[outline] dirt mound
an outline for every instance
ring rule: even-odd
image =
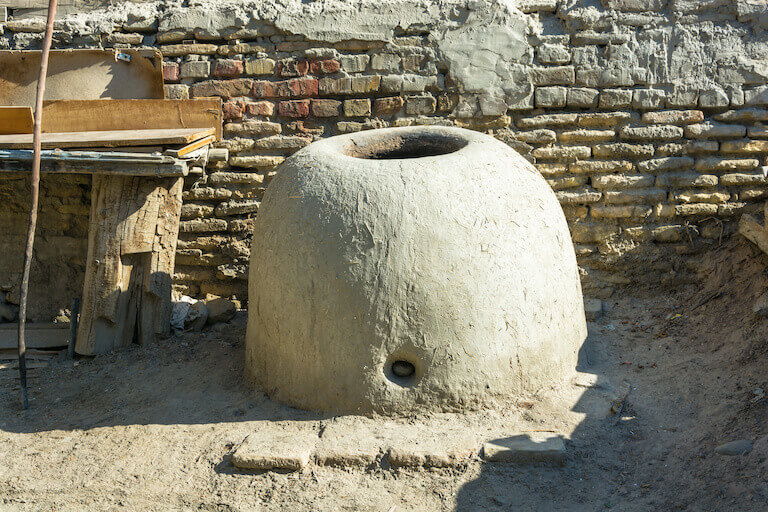
[[[701,280],[701,286],[696,288],[690,297],[696,309],[704,308],[708,315],[722,316],[722,320],[727,323],[740,322],[746,317],[752,317],[752,306],[757,298],[768,290],[768,256],[740,235],[734,235],[721,246],[703,256],[700,266],[699,276]]]

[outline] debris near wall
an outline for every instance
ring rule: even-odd
[[[768,6],[749,0],[690,1],[686,0],[522,0],[503,2],[457,0],[425,3],[407,0],[350,3],[337,0],[294,2],[128,2],[67,15],[57,23],[56,47],[159,47],[165,56],[166,95],[172,98],[219,96],[225,100],[227,159],[210,163],[203,178],[187,178],[175,280],[177,290],[194,297],[223,296],[245,301],[251,223],[276,166],[287,156],[320,137],[379,127],[433,124],[461,126],[493,134],[532,160],[556,191],[569,220],[587,295],[607,298],[616,286],[633,282],[675,285],[690,279],[696,266],[693,255],[716,246],[733,232],[741,213],[759,210],[768,193],[762,169],[768,155],[768,69],[763,62],[768,49]],[[32,11],[11,10],[8,21],[1,24],[0,48],[24,49],[40,46],[40,21]]]

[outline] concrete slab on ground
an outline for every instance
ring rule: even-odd
[[[387,452],[387,459],[393,466],[410,467],[448,467],[466,464],[479,450],[480,446],[478,438],[474,432],[462,429],[442,430],[436,430],[421,426],[408,426],[411,428],[401,430],[402,436],[395,441]]]
[[[344,416],[331,421],[325,426],[314,457],[316,462],[321,465],[344,466],[369,466],[386,457],[387,461],[394,466],[415,467],[446,467],[466,464],[472,456],[479,451],[480,443],[473,430],[456,426],[452,427],[437,422],[415,423],[404,423],[388,420],[349,416]]]
[[[282,421],[278,422],[262,421],[253,433],[248,436],[232,455],[232,462],[237,468],[252,470],[270,470],[274,469],[289,470],[300,470],[308,464],[318,441],[318,426],[317,422],[295,421]]]
[[[398,425],[394,422],[387,420],[376,420],[368,418],[355,416],[342,416],[329,421],[325,424],[314,458],[317,464],[333,466],[369,466],[381,458],[396,434]]]

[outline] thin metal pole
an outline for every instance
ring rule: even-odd
[[[33,154],[31,181],[31,204],[29,217],[28,232],[20,294],[20,306],[18,328],[18,350],[22,408],[29,409],[26,373],[26,360],[25,327],[30,273],[38,211],[41,151],[42,121],[42,112],[49,55],[53,34],[53,27],[57,4],[57,0],[49,0],[46,29],[43,44],[38,82],[36,102],[34,115]]]

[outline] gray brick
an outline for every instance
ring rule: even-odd
[[[535,102],[537,107],[548,108],[561,108],[566,106],[566,101],[567,89],[564,87],[538,87],[535,91]]]
[[[582,108],[593,108],[597,106],[600,92],[598,90],[589,88],[569,88],[567,95],[567,104],[569,107]]]
[[[658,89],[638,89],[634,91],[633,97],[632,106],[639,109],[658,109],[663,108],[666,97],[666,92]]]
[[[540,63],[545,64],[565,64],[571,61],[571,54],[567,47],[557,44],[543,44],[537,48],[537,55]]]

